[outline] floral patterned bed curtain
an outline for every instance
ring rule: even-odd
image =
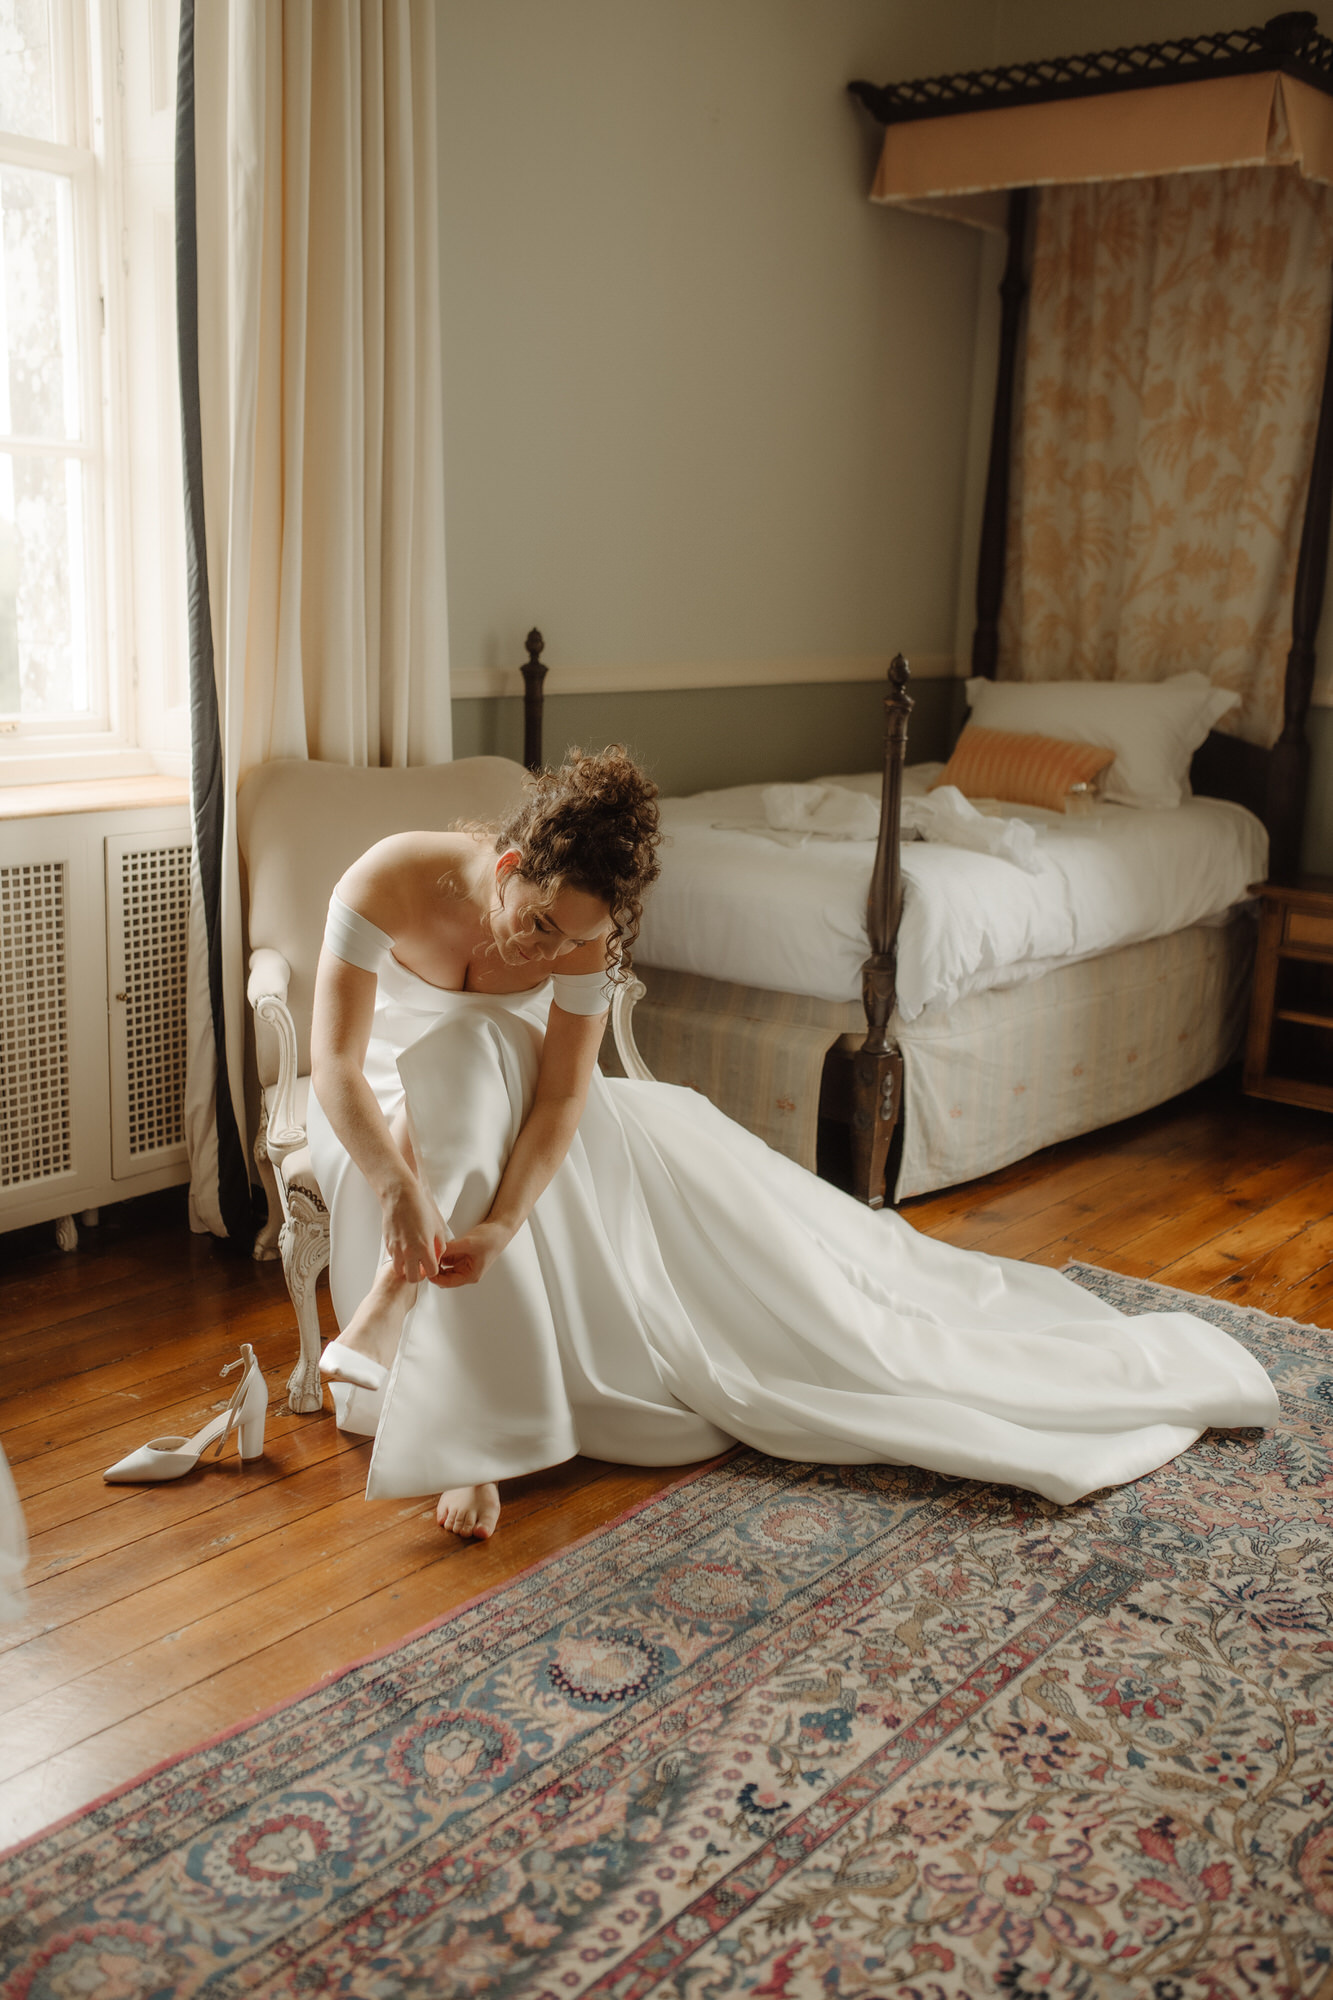
[[[1001,677],[1155,680],[1193,668],[1242,693],[1242,703],[1221,726],[1268,746],[1279,734],[1293,586],[1333,304],[1333,190],[1285,167],[1252,167],[1043,189],[1039,197],[1023,373],[1021,426],[1015,449],[1000,669]]]

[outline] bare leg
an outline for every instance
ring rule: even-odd
[[[441,1528],[465,1538],[489,1539],[497,1527],[500,1511],[500,1501],[497,1487],[493,1482],[447,1490],[441,1495],[437,1508],[437,1522]]]
[[[400,1278],[387,1260],[380,1263],[369,1291],[343,1331],[324,1348],[319,1370],[326,1379],[376,1389],[393,1363],[407,1312],[416,1297],[417,1285]],[[409,1167],[416,1169],[405,1116],[400,1112],[389,1128]]]
[[[417,1286],[399,1278],[386,1261],[378,1269],[370,1291],[345,1328],[338,1335],[336,1345],[362,1355],[386,1369],[392,1365],[407,1311],[415,1299]]]

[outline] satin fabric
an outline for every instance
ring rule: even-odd
[[[650,1466],[698,1461],[737,1439],[780,1457],[831,1463],[897,1462],[1029,1488],[1061,1504],[1144,1475],[1187,1447],[1207,1426],[1269,1426],[1277,1400],[1265,1371],[1236,1340],[1185,1312],[1126,1317],[1048,1268],[958,1250],[921,1235],[892,1211],[872,1212],[778,1155],[691,1090],[596,1075],[570,1152],[524,1226],[478,1287],[420,1289],[384,1390],[336,1392],[342,1427],[375,1434],[367,1497],[408,1496],[529,1472],[574,1454]],[[388,1115],[405,1103],[419,1161],[454,1235],[485,1214],[534,1091],[549,991],[501,997],[439,991],[390,961],[382,971],[366,1074]],[[380,1254],[379,1206],[312,1100],[311,1154],[332,1214],[332,1298],[342,1326],[366,1294]]]
[[[24,1616],[26,1602],[22,1579],[27,1556],[27,1540],[23,1515],[14,1482],[2,1449],[0,1449],[0,1623],[15,1621]]]

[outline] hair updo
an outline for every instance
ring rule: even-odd
[[[657,849],[660,839],[657,786],[640,771],[623,746],[616,744],[594,754],[571,748],[562,767],[528,775],[526,800],[493,832],[496,851],[519,850],[518,876],[541,891],[547,903],[566,886],[590,895],[607,904],[613,925],[607,939],[608,964],[624,972],[640,926],[644,894],[658,875]]]

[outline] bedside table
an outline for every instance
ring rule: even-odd
[[[1244,1091],[1255,1096],[1333,1111],[1333,877],[1303,877],[1294,885],[1261,884],[1262,909],[1243,1080]]]

